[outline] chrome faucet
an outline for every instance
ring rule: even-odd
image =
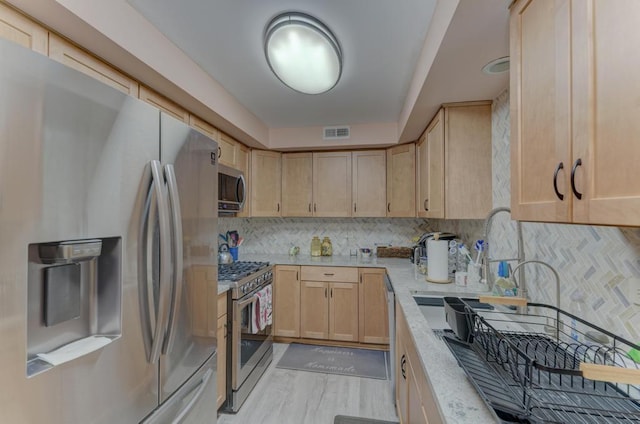
[[[518,264],[524,263],[525,260],[521,221],[516,221],[517,231],[517,258],[492,259],[489,254],[491,244],[489,241],[489,235],[493,219],[495,215],[501,212],[511,213],[511,209],[507,207],[499,207],[490,211],[485,220],[484,233],[483,238],[485,242],[482,258],[482,280],[490,289],[493,288],[493,279],[490,270],[490,263],[503,261],[508,262],[518,262]],[[520,282],[519,295],[526,298],[527,294],[527,290],[524,269],[520,269],[520,274],[518,279]],[[519,269],[519,265],[512,271],[515,275],[515,269]]]
[[[516,271],[520,270],[521,276],[524,275],[524,269],[521,269],[523,265],[533,263],[542,265],[546,267],[551,270],[555,278],[556,288],[556,305],[555,305],[558,310],[560,309],[560,278],[558,272],[552,266],[545,262],[538,260],[528,260],[520,263],[513,269],[514,279],[516,286],[518,282],[515,278]],[[559,336],[559,328],[560,324],[559,311],[556,311],[556,324],[553,330],[557,339]],[[521,313],[525,314],[527,313],[526,306]],[[520,296],[526,299],[527,298],[526,294],[521,294]]]

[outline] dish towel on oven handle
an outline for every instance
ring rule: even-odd
[[[272,324],[272,285],[266,286],[256,293],[257,300],[254,306],[254,315],[255,319],[254,324],[254,331],[263,331],[267,326]]]

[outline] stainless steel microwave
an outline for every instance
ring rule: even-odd
[[[227,216],[234,215],[243,209],[247,193],[244,175],[241,171],[221,164],[218,165],[218,212],[219,216]]]

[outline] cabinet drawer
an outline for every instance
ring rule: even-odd
[[[218,296],[217,307],[217,317],[219,318],[224,315],[227,314],[227,298],[228,292],[224,292]]]
[[[358,268],[344,267],[328,267],[304,266],[301,269],[301,280],[310,281],[337,282],[349,282],[358,283]]]

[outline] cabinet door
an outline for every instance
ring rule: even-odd
[[[238,158],[237,156],[239,144],[236,140],[229,136],[224,133],[220,132],[219,141],[219,159],[220,163],[234,168],[238,168]]]
[[[347,217],[351,216],[352,175],[351,152],[324,152],[322,153],[313,153],[313,180],[314,216],[323,217]]]
[[[634,0],[614,1],[591,0],[582,2],[572,2],[573,105],[573,162],[565,165],[568,172],[579,159],[583,165],[577,167],[575,179],[576,191],[582,194],[582,199],[573,198],[573,222],[583,223],[640,226],[640,131],[640,105],[638,94],[640,90],[640,77],[637,71],[640,65],[640,56],[629,53],[639,51],[638,23],[640,19],[640,3]]]
[[[219,134],[218,130],[207,122],[200,118],[194,115],[189,114],[189,124],[191,127],[196,129],[205,135],[211,138],[216,141],[218,140]]]
[[[359,271],[360,275],[359,286],[359,304],[358,308],[359,316],[359,341],[362,343],[369,343],[384,344],[389,343],[389,337],[388,308],[386,300],[386,289],[384,281],[385,270],[373,268],[361,268]]]
[[[416,215],[415,196],[415,144],[406,144],[387,149],[387,217],[412,217]]]
[[[297,217],[304,216],[312,216],[313,188],[313,157],[312,153],[286,153],[282,155],[282,216],[293,216]]]
[[[274,335],[285,337],[300,337],[300,302],[301,298],[300,281],[300,274],[298,266],[277,266],[275,274],[273,296],[274,318]]]
[[[240,143],[237,154],[237,169],[243,172],[245,180],[245,203],[242,211],[237,214],[237,217],[251,217],[251,183],[252,185],[251,176],[251,149],[241,144]]]
[[[491,102],[467,102],[445,106],[445,155],[444,189],[445,219],[484,219],[492,208],[492,137]]]
[[[352,283],[329,283],[329,339],[343,341],[358,341],[358,284]]]
[[[426,131],[426,152],[425,152],[427,167],[421,171],[426,173],[426,185],[422,207],[425,209],[424,217],[435,218],[445,218],[445,157],[444,153],[445,145],[445,132],[444,109],[441,109],[431,122]],[[464,172],[461,168],[460,172]]]
[[[131,96],[138,97],[139,91],[139,86],[137,82],[118,71],[109,65],[67,41],[54,34],[49,34],[49,57],[87,75]]]
[[[510,24],[510,41],[511,161],[511,207],[513,219],[532,221],[555,221],[566,222],[570,220],[572,197],[569,183],[572,164],[571,153],[570,56],[570,29],[574,23],[570,18],[570,5],[568,0],[552,1],[522,1],[512,8]],[[618,50],[619,45],[611,45],[604,49]],[[610,31],[620,31],[617,23]],[[622,70],[617,66],[610,66],[617,72]],[[558,193],[553,189],[555,179]],[[616,149],[607,147],[611,152]]]
[[[163,96],[149,88],[144,86],[140,86],[140,91],[139,98],[177,119],[185,123],[189,123],[189,114],[185,109]]]
[[[426,130],[416,144],[416,212],[418,217],[427,217],[427,200],[429,196],[428,187],[428,176],[429,174],[426,135]]]
[[[413,424],[428,424],[429,422],[422,400],[422,398],[418,383],[418,375],[413,365],[409,359],[406,366],[408,381],[408,423]]]
[[[252,179],[251,190],[251,215],[254,217],[267,216],[280,216],[281,182],[281,154],[277,152],[258,150],[251,151],[251,175]]]
[[[39,53],[46,55],[48,54],[48,31],[43,27],[8,6],[4,4],[0,4],[0,37],[14,42]]]
[[[352,193],[353,203],[352,216],[357,217],[386,217],[386,152],[383,150],[375,150],[373,151],[356,151],[352,152]]]
[[[400,423],[405,424],[409,422],[408,411],[408,387],[409,383],[408,376],[407,360],[408,360],[404,342],[405,336],[403,323],[404,319],[399,305],[396,301],[395,312],[396,310],[396,334],[395,338],[396,356],[396,407]]]
[[[329,337],[328,301],[329,291],[328,283],[309,281],[301,281],[300,304],[300,336],[304,338],[325,339]]]
[[[217,319],[217,338],[218,342],[217,347],[217,399],[216,404],[219,409],[226,400],[226,383],[227,379],[226,370],[226,362],[227,356],[226,352],[227,348],[227,316],[226,314]]]

